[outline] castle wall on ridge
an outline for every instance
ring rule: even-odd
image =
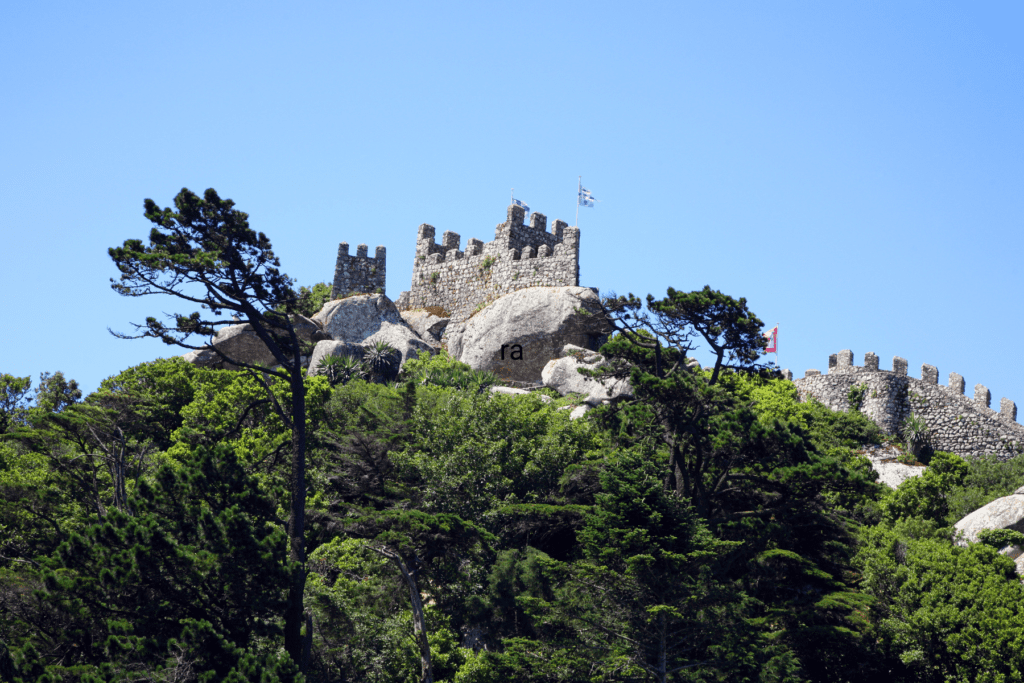
[[[879,370],[878,356],[870,352],[865,355],[864,366],[853,366],[853,351],[845,350],[830,356],[828,374],[822,374],[816,370],[808,370],[803,378],[794,380],[802,400],[816,399],[831,409],[845,411],[850,407],[847,395],[850,389],[856,386],[866,387],[860,411],[874,421],[886,434],[898,435],[902,424],[912,413],[922,418],[929,429],[929,443],[937,450],[954,452],[963,457],[974,457],[992,452],[1005,461],[1024,450],[1024,426],[1016,421],[1016,404],[1008,398],[1002,398],[998,412],[990,408],[991,397],[989,390],[981,384],[975,385],[972,399],[965,396],[964,378],[955,372],[949,374],[948,386],[938,385],[939,372],[936,366],[922,365],[921,378],[909,377],[907,360],[894,356],[892,370]]]

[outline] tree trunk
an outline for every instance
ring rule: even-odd
[[[288,600],[285,615],[285,650],[299,668],[303,666],[303,649],[304,641],[301,632],[304,621],[303,597],[306,574],[305,564],[304,517],[306,492],[305,471],[305,390],[300,371],[291,374],[292,406],[292,461],[290,487],[291,503],[288,525],[289,560],[296,564],[290,581]]]
[[[386,548],[381,548],[376,551],[390,559],[396,564],[408,586],[412,608],[413,618],[414,636],[420,650],[421,662],[421,683],[433,683],[432,664],[423,607],[417,583],[415,578],[399,553]]]

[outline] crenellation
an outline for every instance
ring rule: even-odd
[[[937,367],[929,364],[923,364],[921,370],[921,380],[931,384],[938,385],[938,377],[939,373]]]
[[[451,230],[443,233],[440,245],[435,242],[436,228],[426,224],[420,225],[413,268],[412,288],[402,300],[401,310],[438,305],[446,311],[453,322],[465,320],[481,305],[513,291],[530,287],[547,286],[579,286],[579,230],[559,220],[548,222],[546,215],[534,212],[526,225],[523,207],[509,206],[506,213],[506,221],[495,227],[495,240],[486,243],[473,237],[467,240],[465,252],[459,251],[461,237]]]
[[[353,293],[372,293],[385,291],[386,277],[386,250],[384,246],[376,246],[374,258],[368,257],[368,247],[365,243],[357,245],[355,257],[349,254],[350,244],[342,241],[339,245],[332,288],[332,298],[338,298]]]
[[[559,220],[555,220],[552,224],[550,230],[551,233],[558,242],[562,242],[564,234],[564,230],[567,226],[566,222]]]
[[[448,252],[452,250],[459,250],[461,239],[460,234],[450,231],[445,231],[442,236],[442,246],[445,252]]]
[[[793,380],[802,401],[814,398],[834,411],[850,410],[849,391],[857,386],[866,390],[858,410],[877,424],[884,433],[898,437],[907,418],[913,414],[923,419],[928,428],[929,444],[935,449],[953,452],[965,457],[976,457],[990,452],[1005,460],[1024,452],[1024,426],[1016,422],[1016,404],[1005,398],[1001,400],[998,413],[990,408],[990,391],[981,384],[976,386],[973,400],[964,395],[964,379],[957,373],[949,373],[949,386],[939,386],[938,381],[938,368],[928,364],[922,365],[921,380],[908,376],[906,359],[893,357],[893,371],[877,370],[875,353],[866,354],[864,368],[846,367],[846,350],[830,357],[830,373],[822,374],[815,370],[808,370],[803,378]]]
[[[830,354],[828,361],[829,372],[831,372],[838,367],[838,354]]]
[[[991,398],[991,394],[987,387],[981,384],[976,384],[974,391],[974,402],[980,406],[987,408],[990,408]]]
[[[793,373],[788,369],[783,369],[781,372],[782,378],[791,382],[793,378]]]
[[[853,367],[853,354],[852,350],[846,349],[839,352],[837,361],[838,361],[838,369],[849,369]]]

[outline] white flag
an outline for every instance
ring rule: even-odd
[[[593,207],[597,200],[591,194],[589,190],[581,187],[579,191],[579,196],[578,201],[579,205],[586,207]]]
[[[512,204],[523,208],[525,214],[530,214],[530,207],[520,200],[512,198]]]

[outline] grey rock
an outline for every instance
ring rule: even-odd
[[[439,345],[445,329],[449,322],[449,318],[442,318],[423,310],[414,311],[400,311],[401,317],[416,333],[421,339],[434,345]]]
[[[497,386],[492,386],[489,390],[493,393],[508,395],[528,395],[534,392],[527,391],[527,390],[509,387]],[[541,401],[546,404],[552,402],[551,397],[543,394],[539,394]]]
[[[401,326],[405,325],[395,305],[384,294],[367,294],[327,302],[312,319],[335,341],[362,343],[368,338],[380,331],[385,322]]]
[[[626,379],[605,380],[604,384],[594,378],[586,377],[577,372],[581,369],[595,370],[608,364],[602,356],[584,348],[569,344],[562,348],[563,357],[548,362],[542,371],[542,381],[544,385],[555,389],[564,396],[570,393],[577,393],[586,395],[584,402],[593,406],[622,397],[631,396],[631,387]],[[576,357],[583,357],[582,362]]]
[[[310,359],[308,374],[310,376],[315,376],[321,373],[319,366],[324,359],[330,356],[351,356],[361,360],[364,354],[364,350],[362,346],[354,343],[329,340],[317,342]]]
[[[401,356],[401,364],[404,365],[408,360],[418,358],[420,352],[425,351],[432,355],[437,352],[437,348],[420,339],[413,330],[403,323],[399,324],[388,322],[382,322],[379,329],[362,341],[362,346],[367,349],[377,342],[382,341],[389,344],[398,351]]]
[[[955,524],[955,530],[963,532],[963,537],[957,541],[961,545],[977,542],[979,532],[986,529],[1009,529],[1024,532],[1024,495],[1012,494],[993,501],[969,514]]]
[[[220,356],[208,346],[202,349],[194,350],[181,356],[185,361],[198,366],[204,367],[219,368],[222,364]]]
[[[249,323],[241,323],[221,328],[213,338],[213,345],[225,355],[240,362],[256,365],[277,366],[277,359],[260,339]],[[300,315],[294,315],[290,318],[297,337],[302,341],[316,341],[322,330],[313,320]],[[214,351],[208,349],[201,351],[194,351],[183,356],[186,361],[199,365],[237,369],[236,365],[224,362]]]
[[[276,358],[253,330],[249,323],[228,326],[219,330],[213,340],[213,345],[228,357],[234,360],[251,365],[261,365],[269,367],[277,364]],[[230,369],[237,369],[236,365],[224,362],[223,367]]]
[[[449,354],[478,371],[492,371],[505,380],[538,382],[548,361],[559,358],[564,345],[571,344],[596,350],[610,330],[601,319],[577,313],[577,309],[597,310],[598,297],[591,289],[582,287],[536,287],[512,292],[491,303],[466,322],[448,330],[447,347]]]
[[[580,418],[584,416],[591,408],[588,404],[585,404],[575,407],[570,414],[570,420],[575,420]]]

